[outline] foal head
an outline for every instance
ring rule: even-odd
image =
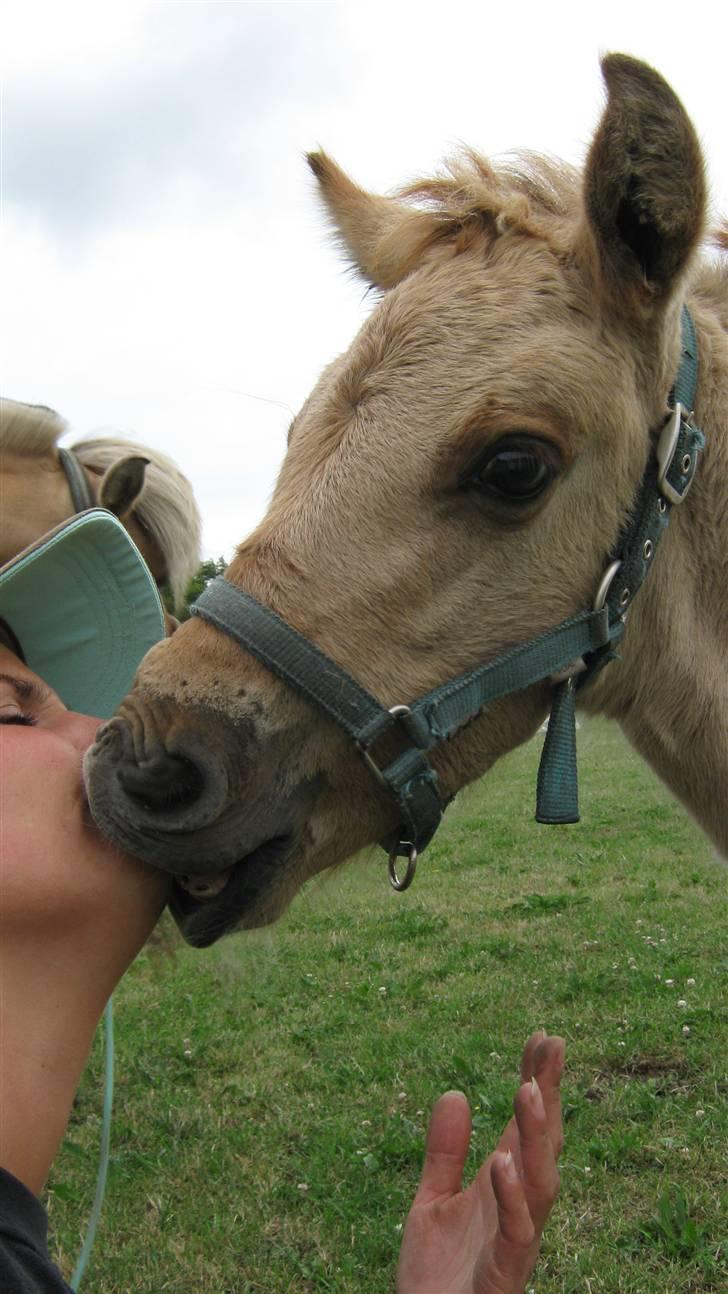
[[[603,64],[609,99],[582,176],[532,156],[513,168],[494,168],[472,152],[394,200],[362,192],[324,153],[309,159],[345,252],[381,297],[349,350],[326,370],[290,428],[289,447],[266,520],[239,548],[227,576],[275,611],[345,668],[388,707],[417,696],[589,606],[612,545],[631,504],[648,452],[651,431],[662,426],[677,362],[686,271],[701,235],[705,204],[702,162],[693,129],[675,96],[655,71],[628,58],[611,55]],[[395,828],[395,806],[338,729],[215,629],[196,621],[147,656],[132,693],[101,738],[87,765],[93,809],[100,825],[134,853],[194,881],[185,886],[209,897],[204,907],[179,887],[177,905],[188,938],[205,944],[230,927],[274,920],[303,881]],[[444,793],[453,793],[534,732],[546,712],[550,688],[545,682],[495,703],[432,756]]]

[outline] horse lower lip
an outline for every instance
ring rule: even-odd
[[[176,875],[170,907],[185,940],[195,947],[208,947],[228,931],[237,927],[241,918],[255,909],[264,894],[275,886],[293,846],[293,837],[287,834],[271,838],[231,866],[218,873],[188,873]],[[206,893],[199,893],[191,886],[198,882],[206,884]]]

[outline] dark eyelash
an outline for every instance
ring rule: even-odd
[[[35,726],[37,723],[37,718],[31,714],[19,712],[12,714],[0,715],[0,724],[13,724],[25,726]]]

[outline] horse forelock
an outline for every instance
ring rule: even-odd
[[[121,457],[130,454],[141,454],[149,460],[139,501],[134,506],[134,514],[159,547],[165,560],[169,584],[176,608],[182,604],[187,586],[200,561],[201,521],[198,507],[190,483],[169,457],[157,450],[121,437],[95,437],[76,442],[70,447],[82,464],[90,470],[103,473]]]
[[[566,233],[572,231],[580,210],[580,175],[576,169],[558,160],[532,152],[519,152],[495,164],[472,149],[465,148],[446,161],[435,176],[414,180],[399,190],[396,197],[433,213],[437,222],[433,229],[433,242],[444,234],[462,231],[478,232],[489,242],[507,230],[542,239],[559,251],[563,247]]]

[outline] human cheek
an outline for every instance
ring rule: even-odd
[[[52,730],[57,737],[61,738],[71,746],[82,757],[94,742],[98,730],[102,723],[100,719],[83,715],[70,711],[65,711],[52,725]]]

